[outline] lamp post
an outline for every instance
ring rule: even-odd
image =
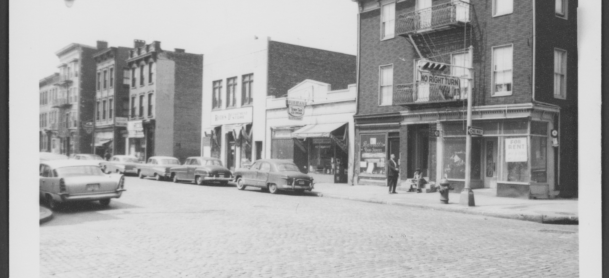
[[[472,134],[470,134],[470,128],[472,125],[472,84],[469,84],[467,94],[467,116],[466,120],[467,124],[466,137],[466,154],[465,177],[465,182],[464,187],[460,195],[460,204],[470,206],[475,206],[474,194],[471,188],[471,170]],[[470,59],[473,59],[473,46],[470,46],[468,52]],[[471,66],[470,65],[470,79],[473,75]]]

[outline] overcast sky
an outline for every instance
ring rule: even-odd
[[[35,12],[39,43],[36,52],[38,63],[37,76],[42,78],[56,72],[59,62],[55,52],[72,42],[95,46],[97,40],[107,41],[110,46],[121,46],[132,47],[134,39],[141,39],[147,42],[159,40],[163,49],[185,48],[187,52],[204,54],[218,46],[237,40],[255,36],[268,36],[274,40],[351,54],[355,54],[356,48],[357,4],[350,0],[234,0],[226,1],[204,0],[75,0],[74,5],[68,9],[62,0],[36,0]]]

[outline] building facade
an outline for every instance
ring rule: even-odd
[[[455,1],[451,0],[356,0],[358,7],[358,107],[355,117],[356,133],[355,152],[360,164],[355,173],[357,183],[385,183],[385,162],[391,154],[396,154],[400,168],[400,180],[404,182],[413,176],[415,170],[421,169],[427,180],[433,183],[445,178],[459,191],[463,188],[465,172],[466,103],[471,100],[473,107],[473,129],[483,132],[472,139],[471,188],[491,188],[498,196],[548,198],[558,195],[573,196],[577,194],[577,159],[569,159],[577,156],[577,0],[538,1],[490,0]],[[466,98],[471,89],[472,99]]]
[[[125,80],[129,87],[129,120],[127,124],[128,133],[125,143],[126,153],[144,159],[157,155],[174,156],[183,162],[186,157],[199,155],[201,151],[200,147],[201,129],[201,98],[203,70],[203,55],[187,53],[182,49],[176,49],[172,51],[163,50],[158,40],[148,44],[140,40],[135,40],[133,48],[129,50],[128,57],[126,61]]]
[[[266,133],[266,105],[268,96],[284,97],[290,89],[306,79],[312,79],[330,84],[334,89],[344,89],[355,82],[355,56],[273,41],[266,37],[242,41],[225,46],[207,55],[204,72],[202,130],[201,147],[203,156],[219,157],[229,169],[235,169],[246,165],[258,159],[271,157],[271,149],[265,147]]]
[[[51,107],[56,108],[58,113],[57,124],[58,122],[57,132],[59,139],[59,152],[63,154],[70,155],[76,153],[93,153],[94,106],[95,98],[95,73],[96,65],[92,55],[97,52],[97,48],[80,44],[73,43],[56,52],[60,61],[59,70],[59,77],[54,85],[58,88],[57,95],[51,102]],[[99,46],[103,48],[104,42],[98,42]]]
[[[94,56],[96,64],[96,81],[95,86],[96,90],[95,107],[95,125],[94,138],[95,154],[104,157],[107,155],[126,154],[127,125],[129,108],[129,84],[125,84],[124,80],[124,70],[126,67],[126,62],[130,49],[125,47],[112,47],[108,48],[107,44],[97,48],[98,52]]]
[[[316,182],[351,183],[353,174],[353,165],[354,127],[353,118],[356,108],[356,88],[354,84],[343,90],[331,90],[330,84],[320,82],[312,80],[306,80],[287,91],[287,96],[278,98],[271,96],[267,99],[265,148],[271,151],[270,158],[292,160],[303,172],[313,176]]]
[[[54,84],[59,80],[59,73],[55,73],[44,78],[39,81],[39,106],[40,104],[39,113],[39,150],[42,152],[48,152],[59,153],[58,130],[58,122],[59,112],[57,108],[53,108],[52,105],[53,101],[57,98],[59,90]]]

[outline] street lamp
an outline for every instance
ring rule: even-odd
[[[72,7],[72,4],[73,6],[75,0],[65,0],[65,5],[68,7]]]
[[[472,127],[472,86],[470,85],[468,89],[467,96],[467,114],[466,149],[466,156],[465,179],[465,184],[460,196],[460,204],[470,206],[475,206],[474,194],[471,188],[471,157],[472,147],[471,149],[472,140],[470,130],[471,125]],[[468,50],[470,59],[474,58],[473,57],[473,48],[471,45]],[[473,72],[469,77],[473,76]],[[472,70],[470,67],[470,71]]]

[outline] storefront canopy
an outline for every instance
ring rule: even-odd
[[[97,147],[99,147],[104,146],[104,145],[109,143],[112,142],[112,139],[98,139],[100,140],[95,143],[96,148]]]
[[[308,125],[301,128],[297,130],[291,134],[292,138],[297,138],[301,139],[305,138],[326,137],[330,137],[331,133],[347,124],[345,123],[333,123],[331,124],[326,124]]]
[[[214,131],[218,126],[213,126],[203,129],[203,135],[207,137],[211,137]]]

